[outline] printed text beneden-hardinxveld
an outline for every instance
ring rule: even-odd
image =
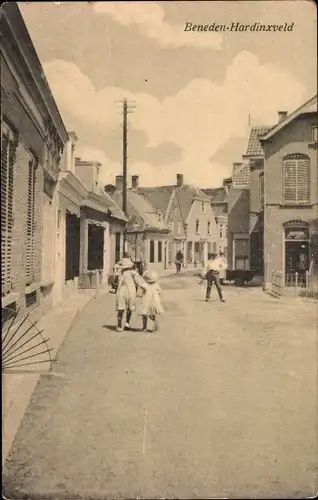
[[[184,31],[191,31],[202,32],[206,31],[219,32],[224,32],[228,31],[235,32],[245,32],[249,31],[254,32],[272,32],[293,31],[295,23],[290,24],[286,23],[278,25],[279,24],[262,24],[258,22],[251,24],[244,24],[237,22],[233,22],[228,25],[222,24],[218,24],[214,22],[211,24],[201,24],[197,25],[190,22],[186,22],[185,26]]]

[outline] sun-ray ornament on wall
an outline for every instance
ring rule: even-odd
[[[44,372],[51,372],[53,365],[51,354],[52,349],[48,348],[48,341],[43,334],[43,330],[39,330],[36,325],[37,321],[33,322],[29,320],[29,313],[24,317],[19,317],[19,311],[14,311],[5,307],[2,311],[2,372],[7,373],[31,371],[35,372],[36,367],[41,367]]]

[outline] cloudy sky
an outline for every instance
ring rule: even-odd
[[[316,45],[317,13],[314,1],[227,1],[122,2],[108,2],[84,3],[70,2],[18,3],[67,128],[76,131],[79,138],[77,154],[86,159],[98,160],[103,164],[102,175],[104,183],[112,182],[121,169],[122,149],[122,115],[117,101],[126,98],[136,106],[129,116],[129,174],[139,174],[142,185],[174,183],[176,173],[183,173],[187,182],[206,187],[217,187],[224,177],[230,175],[232,163],[241,159],[247,145],[249,118],[252,125],[269,125],[277,123],[277,110],[292,110],[317,92],[317,56]],[[294,23],[293,32],[184,32],[185,22],[196,24],[225,24],[231,26],[232,22],[274,24]]]

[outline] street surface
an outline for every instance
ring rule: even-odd
[[[155,334],[136,331],[117,333],[115,329],[114,295],[101,297],[87,305],[60,349],[55,374],[41,377],[3,470],[4,492],[8,499],[50,499],[183,498],[302,498],[315,495],[317,489],[317,306],[292,299],[287,303],[271,298],[259,288],[224,287],[225,304],[220,302],[213,286],[210,304],[204,301],[205,290],[195,277],[171,276],[162,279],[165,313],[161,320],[160,331]],[[133,328],[141,328],[141,319],[134,315]]]

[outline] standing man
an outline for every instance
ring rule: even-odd
[[[211,290],[213,283],[215,283],[218,292],[219,298],[221,302],[225,302],[222,291],[219,274],[222,269],[224,265],[223,260],[215,254],[208,254],[208,259],[207,266],[203,273],[202,280],[207,279],[206,298],[206,302],[208,302],[210,298]]]

